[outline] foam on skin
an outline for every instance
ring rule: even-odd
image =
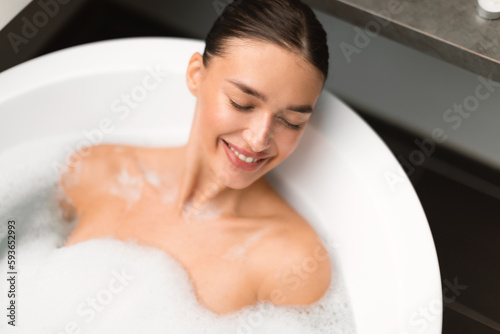
[[[16,221],[16,254],[18,269],[17,322],[15,327],[9,326],[4,318],[0,323],[0,333],[41,333],[45,334],[80,333],[214,333],[221,334],[273,333],[354,333],[353,319],[339,270],[333,264],[332,283],[322,300],[310,306],[275,306],[269,302],[257,304],[226,315],[218,315],[208,310],[198,303],[190,280],[182,265],[162,250],[141,245],[131,241],[126,242],[109,238],[93,239],[67,247],[62,247],[77,221],[65,222],[58,205],[60,190],[57,185],[59,176],[53,169],[53,161],[64,161],[66,153],[61,147],[71,139],[55,138],[35,143],[29,143],[0,153],[0,220],[0,268],[6,268],[6,230],[4,222],[13,217]],[[116,191],[132,203],[143,185],[122,172],[116,179]],[[247,243],[227,253],[227,258],[237,262],[244,257]],[[6,283],[3,278],[0,282],[0,305],[6,305]],[[148,182],[159,188],[163,186],[155,175],[150,175]]]
[[[132,177],[124,168],[119,174],[115,176],[114,182],[110,185],[109,189],[109,193],[113,194],[126,200],[127,204],[127,210],[131,208],[141,197],[143,188],[143,182],[140,176]]]

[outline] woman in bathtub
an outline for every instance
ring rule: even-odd
[[[194,117],[187,145],[180,147],[157,148],[105,145],[90,147],[62,178],[61,183],[74,211],[79,219],[67,242],[66,247],[90,239],[110,236],[123,240],[132,239],[142,244],[162,249],[181,263],[191,279],[200,303],[215,313],[224,314],[265,300],[278,305],[309,305],[319,300],[328,289],[331,279],[331,267],[327,252],[315,230],[274,191],[263,176],[289,156],[298,145],[326,79],[328,68],[328,52],[325,32],[310,8],[296,0],[242,0],[228,5],[207,36],[204,54],[195,53],[190,59],[186,74],[187,87],[197,100]]]

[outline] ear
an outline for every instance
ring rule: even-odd
[[[191,57],[187,68],[186,75],[186,80],[188,88],[193,95],[197,97],[198,89],[201,79],[201,73],[204,68],[202,55],[196,51]]]

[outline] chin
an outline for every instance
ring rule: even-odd
[[[218,179],[221,183],[229,188],[233,189],[238,190],[246,188],[254,183],[268,172],[249,172],[238,169],[229,163],[223,168],[217,169],[223,172],[217,172]]]
[[[246,172],[234,169],[229,166],[229,168],[222,168],[218,170],[223,172],[217,172],[218,179],[221,184],[229,188],[234,189],[243,189],[249,186],[253,183],[259,178],[258,176],[248,175]]]
[[[236,178],[235,176],[234,179],[230,181],[227,185],[229,188],[239,190],[244,189],[248,187],[258,180],[258,178],[250,180],[244,179],[238,180],[237,176]]]

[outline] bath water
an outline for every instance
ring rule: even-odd
[[[134,243],[107,238],[93,239],[67,247],[62,247],[77,222],[64,221],[57,201],[62,191],[58,187],[59,171],[78,139],[74,136],[62,136],[22,144],[0,153],[0,294],[1,315],[0,333],[74,334],[79,333],[196,333],[236,334],[259,333],[336,333],[349,334],[355,332],[349,301],[339,269],[332,263],[332,284],[323,298],[315,304],[307,306],[275,306],[270,303],[260,303],[226,315],[218,315],[206,309],[198,303],[191,283],[183,267],[164,251]],[[15,326],[9,326],[6,307],[12,298],[8,299],[7,262],[7,224],[8,220],[15,221],[17,278],[15,302],[16,308]],[[140,146],[157,145],[162,143],[135,139],[134,144]],[[156,182],[151,174],[151,182]]]

